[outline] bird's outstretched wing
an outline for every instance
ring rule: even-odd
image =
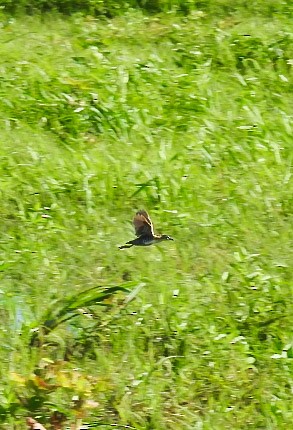
[[[152,235],[154,234],[153,229],[153,225],[151,220],[149,216],[146,211],[142,210],[141,210],[136,213],[136,214],[133,220],[133,223],[135,228],[135,232],[137,236],[146,235]]]

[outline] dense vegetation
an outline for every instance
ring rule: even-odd
[[[130,10],[139,10],[148,14],[175,11],[181,15],[185,15],[200,10],[211,15],[220,16],[226,16],[232,13],[257,13],[263,16],[272,17],[277,13],[292,15],[292,6],[290,1],[279,0],[255,1],[247,2],[244,6],[242,0],[235,0],[232,2],[229,0],[129,0],[125,1],[109,0],[28,0],[2,0],[1,5],[4,10],[11,13],[24,12],[32,13],[41,12],[46,12],[55,10],[64,14],[69,14],[75,12],[89,13],[93,15],[104,15],[110,17],[120,15]]]
[[[30,416],[55,429],[87,422],[100,429],[113,424],[138,429],[288,429],[292,423],[293,356],[292,337],[292,204],[292,88],[293,40],[290,2],[251,2],[249,8],[242,8],[241,2],[179,1],[128,2],[123,10],[113,1],[83,1],[83,13],[64,15],[79,10],[79,2],[69,2],[28,2],[16,2],[32,16],[22,14],[14,1],[5,0],[1,17],[0,114],[1,246],[0,419],[2,429],[26,428],[25,417]],[[158,232],[170,234],[176,240],[155,246],[120,251],[117,246],[134,237],[130,222],[137,208],[148,209]],[[40,9],[52,12],[38,16]]]

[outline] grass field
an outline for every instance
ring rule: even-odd
[[[293,50],[292,21],[289,14],[257,15],[243,9],[219,17],[197,10],[184,17],[174,13],[149,16],[134,10],[111,20],[78,15],[65,18],[58,15],[1,17],[0,52],[1,261],[0,394],[0,420],[2,429],[24,429],[27,415],[48,426],[55,419],[54,429],[92,422],[94,428],[110,429],[110,424],[137,429],[161,430],[288,429],[292,424],[293,360],[292,215],[293,201],[292,164],[292,78]],[[156,246],[119,251],[118,247],[134,237],[131,221],[136,209],[147,208],[158,232],[169,234],[176,240]]]

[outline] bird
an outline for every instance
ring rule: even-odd
[[[129,241],[124,245],[118,248],[121,249],[129,248],[133,246],[149,246],[156,243],[167,240],[172,240],[174,239],[165,234],[159,235],[154,234],[153,224],[148,214],[145,210],[139,210],[134,217],[133,222],[134,227],[136,236],[138,236],[136,239]]]

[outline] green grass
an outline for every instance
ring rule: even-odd
[[[292,26],[288,13],[267,17],[240,8],[231,15],[218,17],[198,10],[185,17],[170,13],[149,17],[135,10],[109,20],[76,15],[66,19],[56,15],[10,18],[3,14],[0,40],[1,186],[1,249],[0,408],[1,428],[25,428],[25,416],[32,416],[47,426],[54,411],[60,412],[66,423],[93,422],[97,428],[111,428],[101,423],[128,425],[136,429],[287,429],[292,422],[293,352],[292,319],[292,155]],[[134,237],[130,219],[140,207],[149,210],[157,231],[173,236],[175,241],[144,249],[119,250],[117,246]],[[85,292],[98,286],[127,288],[95,306]],[[37,328],[47,327],[51,314],[55,319],[53,329],[32,342]],[[70,306],[69,321],[62,323]]]

